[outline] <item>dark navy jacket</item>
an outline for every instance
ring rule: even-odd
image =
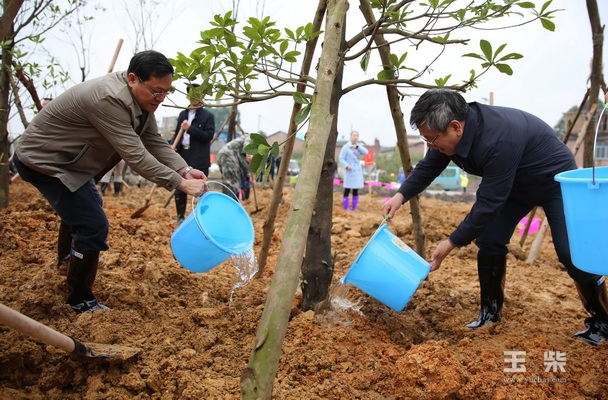
[[[176,150],[191,167],[201,170],[210,168],[210,144],[215,132],[215,123],[213,114],[203,108],[198,108],[187,132],[190,136],[190,146],[188,150],[185,150],[182,145],[183,137],[177,145]],[[176,130],[176,135],[179,130],[183,121],[188,119],[188,110],[183,110],[179,115]]]
[[[529,205],[538,205],[543,199],[543,193],[553,192],[558,183],[553,179],[556,174],[568,170],[577,169],[573,154],[559,139],[551,127],[537,117],[517,109],[484,105],[476,103],[469,103],[469,109],[462,137],[453,156],[448,156],[434,149],[430,149],[399,189],[406,201],[423,191],[443,170],[452,161],[470,174],[479,176],[483,178],[476,195],[476,201],[469,213],[449,238],[452,243],[457,246],[467,245],[483,232],[485,228],[500,211],[508,198]]]

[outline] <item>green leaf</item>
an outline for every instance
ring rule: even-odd
[[[497,59],[496,58],[502,51],[506,46],[506,43],[499,46],[499,47],[494,53],[493,59]]]
[[[284,56],[285,61],[293,63],[297,61],[297,56],[301,54],[299,51],[288,51]]]
[[[491,62],[492,60],[492,47],[489,41],[483,39],[481,40],[480,41],[480,47],[484,55],[486,60]]]
[[[280,150],[278,142],[273,142],[270,152],[271,156],[275,158],[278,158],[280,153]]]
[[[268,147],[270,146],[267,141],[265,137],[263,135],[256,133],[251,133],[250,136],[252,142],[258,145],[264,145]]]
[[[533,8],[531,9],[535,8],[535,4],[531,2],[520,2],[522,3],[517,3],[517,4],[519,7],[528,9]]]
[[[367,72],[371,55],[371,51],[369,49],[362,57],[360,63],[361,69],[365,72]]]
[[[301,92],[295,92],[292,97],[293,97],[294,102],[295,102],[302,105],[309,104],[309,101],[305,94]]]
[[[515,59],[520,59],[524,56],[518,53],[510,53],[497,60],[498,61],[503,61]]]
[[[391,69],[384,69],[377,74],[377,79],[383,81],[388,80],[392,80],[396,77],[394,75],[394,71]]]
[[[288,47],[289,43],[287,40],[282,40],[280,44],[280,53],[283,54],[284,54]]]
[[[541,16],[550,5],[552,2],[552,0],[548,0],[550,1],[545,2],[542,7],[540,12]]]
[[[485,60],[485,58],[478,54],[474,53],[469,53],[465,54],[461,57],[469,57],[476,58],[481,60]]]
[[[552,21],[547,18],[540,18],[542,26],[546,29],[552,32],[556,31],[555,30],[555,25]]]
[[[506,74],[510,76],[513,74],[513,70],[511,68],[508,64],[500,63],[496,64],[495,63],[496,68],[501,72]]]
[[[259,154],[254,154],[256,155],[253,155],[252,159],[249,165],[251,171],[256,175],[260,172],[261,166],[263,165],[262,162],[263,156]]]
[[[312,103],[310,103],[307,105],[298,112],[295,118],[295,122],[297,126],[303,123],[306,119],[311,111]]]
[[[443,78],[439,78],[435,80],[436,85],[441,87],[445,86],[448,80],[450,79],[451,75],[452,74],[450,74]]]
[[[258,144],[253,143],[249,143],[249,144],[245,146],[243,150],[246,154],[253,155],[259,154],[258,148]]]

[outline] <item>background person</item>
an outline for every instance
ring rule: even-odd
[[[114,192],[114,196],[118,196],[122,193],[123,179],[123,175],[126,163],[122,159],[118,164],[104,175],[99,182],[100,184],[100,189],[102,196],[105,196],[105,192],[109,186],[111,179],[113,182]]]
[[[431,271],[438,269],[442,261],[454,248],[467,245],[474,240],[479,249],[477,259],[481,298],[481,310],[477,320],[468,324],[469,328],[476,329],[486,324],[499,321],[504,298],[507,246],[520,220],[536,206],[542,206],[551,228],[554,247],[559,259],[574,281],[583,304],[590,315],[585,321],[586,329],[573,335],[595,345],[608,337],[608,298],[603,277],[585,272],[575,267],[571,259],[560,185],[554,179],[555,174],[577,168],[572,152],[558,138],[552,128],[535,116],[519,110],[466,102],[458,92],[443,89],[432,89],[422,95],[411,111],[410,123],[427,143],[429,150],[394,196],[383,206],[384,215],[392,218],[402,204],[421,192],[453,161],[468,173],[483,177],[470,212],[452,234],[437,246],[431,257]]]
[[[345,210],[349,210],[349,195],[352,188],[352,197],[351,210],[357,210],[359,197],[358,196],[358,189],[363,188],[364,184],[363,172],[360,161],[360,157],[365,155],[369,152],[363,145],[358,142],[359,138],[359,133],[356,131],[351,132],[350,141],[343,146],[340,152],[339,159],[340,164],[344,167],[345,171],[344,176],[344,192],[343,207]]]
[[[208,175],[210,164],[210,147],[215,131],[215,122],[213,114],[203,108],[201,102],[193,95],[188,95],[190,106],[179,114],[175,132],[179,131],[181,127],[185,131],[176,146],[176,150],[188,164]],[[176,188],[174,195],[177,215],[175,223],[180,224],[184,219],[187,204],[187,194]],[[192,84],[187,86],[187,93],[190,94],[192,89],[201,86],[197,84]]]
[[[469,182],[469,178],[467,173],[463,171],[462,171],[459,176],[461,180],[461,185],[463,193],[466,193]]]
[[[99,78],[80,83],[63,93],[40,110],[21,137],[14,158],[16,167],[22,179],[33,184],[49,202],[61,219],[57,249],[60,260],[66,250],[70,255],[67,276],[68,296],[66,301],[76,313],[108,308],[99,303],[92,290],[97,271],[100,251],[108,250],[107,240],[109,224],[102,207],[103,201],[95,185],[95,178],[102,176],[122,159],[138,174],[169,190],[178,188],[191,196],[204,193],[206,176],[203,172],[192,168],[176,153],[158,131],[154,112],[172,90],[173,67],[165,56],[153,50],[139,52],[133,56],[126,72],[111,73]]]
[[[223,183],[234,193],[231,193],[224,188],[223,190],[225,194],[238,197],[238,191],[242,188],[240,177],[242,173],[243,178],[249,180],[250,184],[255,184],[249,168],[249,163],[252,157],[244,152],[244,148],[251,142],[250,134],[243,134],[243,135],[225,144],[218,152],[217,162],[221,172]]]

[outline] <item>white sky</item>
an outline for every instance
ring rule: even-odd
[[[495,48],[504,43],[508,43],[503,53],[517,52],[524,55],[524,59],[509,61],[515,73],[511,77],[494,70],[483,76],[476,89],[463,95],[468,101],[488,102],[492,91],[495,105],[519,108],[535,114],[554,127],[564,112],[580,102],[586,92],[592,54],[591,30],[584,1],[554,0],[552,8],[564,9],[555,15],[556,32],[550,32],[540,28],[540,22],[517,29],[487,32],[473,32],[477,37],[464,49],[454,49],[460,52],[479,52],[479,35],[489,39]],[[362,140],[371,144],[376,136],[384,147],[394,145],[396,140],[384,87],[370,86],[350,93],[342,99],[338,127],[340,136],[348,136],[351,130],[359,130]],[[223,14],[232,7],[232,2],[225,0],[190,1],[176,0],[172,2],[181,12],[163,11],[163,20],[158,21],[157,27],[166,27],[154,48],[171,58],[179,52],[189,54],[196,46],[200,31],[210,28],[209,22],[215,14]],[[88,80],[106,73],[119,38],[125,40],[114,70],[125,70],[133,53],[132,32],[128,27],[129,21],[124,12],[123,0],[104,0],[107,12],[97,12],[92,23],[91,50],[92,66]],[[249,132],[263,131],[269,134],[287,130],[292,106],[291,98],[240,106],[242,127]],[[266,0],[264,11],[281,29],[287,27],[293,29],[312,20],[317,4],[314,0],[296,1]],[[457,57],[448,53],[434,69],[437,75],[425,76],[426,82],[432,83],[436,77],[453,74],[449,83],[454,84],[467,77],[471,67],[480,72],[479,60]],[[357,61],[346,65],[345,84],[375,77],[380,62],[372,59],[367,75],[361,71]],[[360,29],[362,21],[356,0],[352,0],[346,24],[350,31]],[[238,20],[261,15],[254,0],[242,0]],[[57,56],[63,64],[68,63],[72,75],[79,76],[77,60],[63,43],[64,47]],[[409,127],[409,110],[415,103],[416,97],[401,101],[409,133],[413,133]],[[608,1],[598,0],[602,25],[608,24]],[[161,107],[156,113],[157,119],[178,114],[175,108]],[[408,60],[428,58],[427,53],[409,48]],[[184,106],[188,104],[179,94],[174,94],[174,102]],[[604,45],[604,64],[608,63],[608,45]],[[39,89],[41,94],[60,94],[63,88],[54,93]],[[410,94],[421,95],[423,90],[411,90]],[[72,60],[65,61],[66,55],[72,54]],[[51,37],[46,46],[53,46]],[[608,68],[603,72],[608,78]],[[171,24],[165,23],[172,16]],[[608,43],[608,34],[603,40]]]

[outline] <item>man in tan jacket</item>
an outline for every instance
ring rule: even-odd
[[[145,178],[169,190],[178,189],[190,195],[199,196],[204,192],[206,176],[203,172],[190,167],[159,134],[154,113],[167,95],[173,92],[172,84],[173,68],[165,56],[155,51],[144,51],[134,55],[126,72],[117,72],[79,84],[60,95],[39,112],[22,135],[14,159],[21,178],[33,184],[49,202],[61,219],[58,247],[59,263],[69,255],[67,279],[68,291],[67,303],[77,313],[108,308],[99,304],[92,290],[96,275],[100,251],[108,250],[107,239],[109,226],[95,182],[122,159],[136,172]]]

